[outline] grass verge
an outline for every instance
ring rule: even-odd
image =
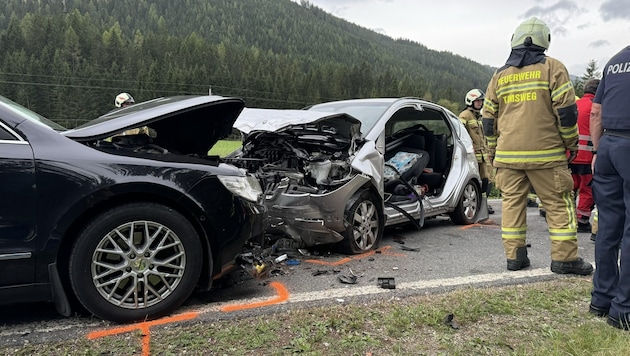
[[[217,155],[223,157],[241,147],[241,141],[231,140],[219,140],[211,149],[208,153],[208,155]]]
[[[630,353],[630,334],[608,326],[604,319],[590,315],[587,310],[590,297],[591,279],[574,277],[545,282],[496,288],[465,288],[444,294],[408,297],[360,304],[334,304],[325,307],[286,311],[282,313],[234,320],[200,321],[185,323],[179,326],[157,327],[152,330],[150,349],[153,355],[285,355],[298,353],[308,355],[587,355],[622,355]],[[2,354],[21,355],[86,355],[141,354],[140,332],[136,332],[92,341],[84,340],[70,340],[48,345],[31,345],[20,348],[3,349]],[[447,322],[449,314],[453,315],[452,322]]]

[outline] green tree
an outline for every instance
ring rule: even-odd
[[[594,78],[601,78],[601,73],[598,68],[596,60],[590,60],[587,65],[585,71],[580,78],[576,78],[573,83],[575,90],[577,96],[581,97],[584,93],[584,85],[587,80]]]

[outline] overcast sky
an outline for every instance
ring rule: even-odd
[[[395,38],[406,38],[420,43],[433,50],[452,52],[480,63],[498,67],[504,64],[510,52],[510,38],[517,25],[533,15],[545,21],[551,30],[551,44],[547,54],[562,61],[573,75],[581,76],[590,60],[596,60],[600,71],[611,56],[630,44],[630,0],[481,0],[477,1],[447,0],[309,0],[309,2],[326,11],[361,26]]]

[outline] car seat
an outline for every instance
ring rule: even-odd
[[[429,155],[424,149],[425,140],[423,136],[415,135],[411,135],[405,139],[401,146],[397,147],[394,154],[386,161],[383,174],[385,185],[385,191],[397,195],[406,195],[410,193],[408,187],[414,185],[422,174],[430,159]]]

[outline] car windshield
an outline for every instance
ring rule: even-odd
[[[361,130],[364,134],[370,132],[379,119],[391,105],[391,102],[333,102],[314,105],[308,109],[311,110],[324,112],[345,113],[350,115],[361,121]]]
[[[14,102],[7,98],[0,96],[0,102],[17,115],[25,119],[30,121],[57,131],[64,131],[68,129],[36,113]]]

